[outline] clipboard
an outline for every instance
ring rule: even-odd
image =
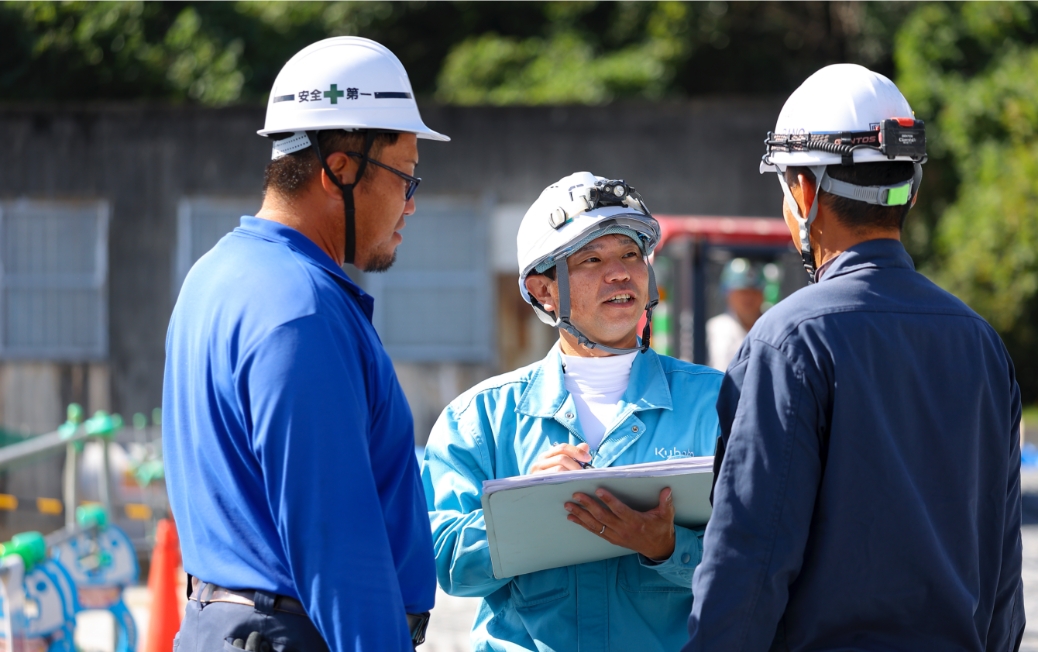
[[[605,488],[633,509],[644,511],[659,505],[659,492],[668,487],[672,489],[675,508],[675,524],[687,527],[701,527],[708,521],[711,511],[709,499],[713,481],[713,456],[708,456],[615,467],[523,476],[484,481],[481,500],[495,579],[502,579],[536,571],[602,560],[635,553],[629,549],[614,545],[567,520],[568,513],[563,506],[577,491],[593,496],[596,489]]]

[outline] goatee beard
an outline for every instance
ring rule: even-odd
[[[362,271],[372,273],[380,273],[389,270],[395,262],[396,256],[395,248],[391,253],[381,253],[373,255]]]

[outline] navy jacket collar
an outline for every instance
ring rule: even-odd
[[[832,260],[828,268],[822,275],[821,282],[864,269],[899,268],[914,270],[914,263],[901,242],[893,239],[875,239],[860,243],[850,248]]]

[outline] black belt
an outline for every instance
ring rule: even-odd
[[[193,576],[189,576],[192,589],[189,599],[205,604],[216,602],[230,603],[255,607],[256,590],[233,590],[204,582]],[[414,647],[424,643],[426,630],[429,621],[430,613],[426,612],[420,614],[406,614],[408,627]],[[298,615],[309,618],[301,602],[291,597],[278,595],[274,597],[273,610]]]
[[[189,599],[205,604],[216,602],[231,603],[255,607],[255,597],[257,590],[237,590],[229,589],[202,581],[192,576],[192,592]],[[273,610],[308,617],[302,603],[291,597],[277,595],[274,599]]]

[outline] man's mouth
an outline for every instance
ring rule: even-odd
[[[630,294],[620,294],[606,301],[608,303],[620,304],[624,304],[633,301],[634,297]]]

